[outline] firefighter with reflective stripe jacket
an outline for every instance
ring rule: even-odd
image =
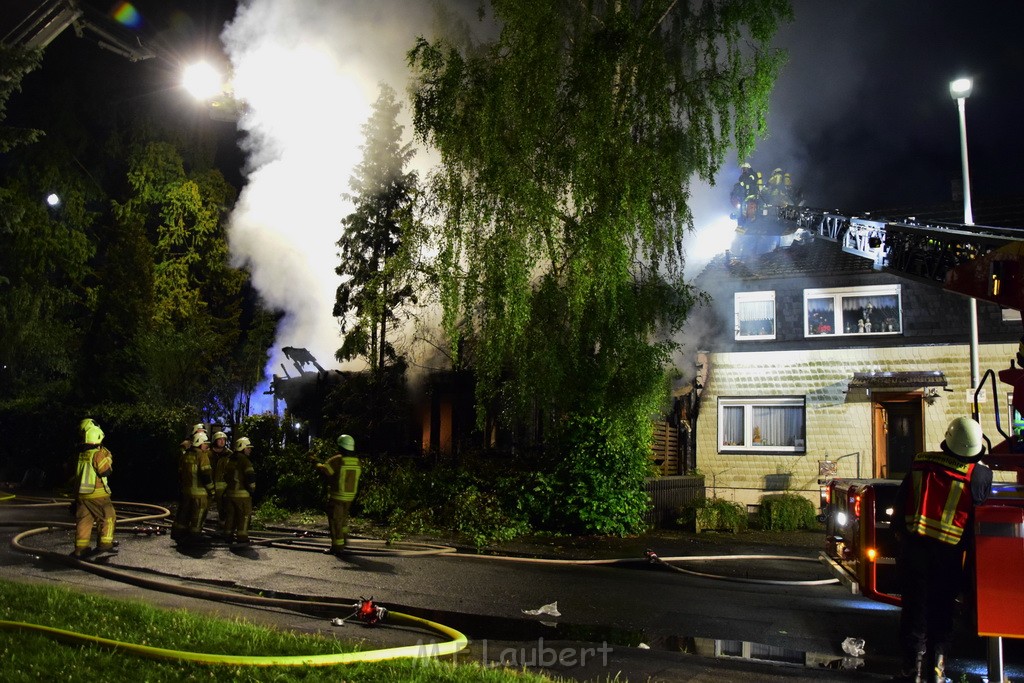
[[[970,417],[959,417],[949,424],[940,451],[926,452],[917,455],[898,490],[892,520],[900,546],[897,566],[901,584],[901,602],[900,636],[903,655],[903,681],[944,681],[945,663],[952,637],[955,600],[965,585],[964,554],[971,540],[974,508],[988,497],[992,481],[992,471],[979,461],[984,452],[982,427]]]
[[[227,446],[227,436],[225,432],[219,431],[213,434],[211,447],[208,454],[213,472],[214,492],[214,502],[218,515],[217,527],[220,531],[224,531],[226,514],[226,503],[223,497],[227,487],[223,476],[233,450]]]
[[[337,439],[337,445],[344,452],[333,456],[323,463],[317,463],[316,468],[328,482],[328,491],[327,514],[331,541],[330,554],[341,555],[344,551],[348,529],[348,517],[351,504],[357,494],[361,468],[360,462],[354,453],[355,449],[354,440],[350,435],[344,434]],[[314,456],[309,457],[316,463]]]
[[[89,547],[94,529],[98,530],[97,552],[115,552],[113,539],[116,520],[116,513],[111,500],[111,490],[107,479],[112,471],[112,453],[102,445],[104,434],[101,428],[92,419],[86,418],[80,424],[81,445],[75,467],[76,501],[73,507],[76,520],[76,537],[73,555],[79,557],[89,554]]]
[[[249,543],[248,530],[252,512],[252,498],[256,489],[256,474],[250,458],[253,448],[249,439],[241,436],[234,444],[234,450],[227,450],[229,455],[222,457],[217,464],[224,486],[221,502],[223,509],[223,518],[224,532],[232,542],[243,544]]]
[[[182,453],[179,460],[178,472],[180,492],[181,497],[172,527],[171,537],[181,543],[197,540],[201,533],[203,524],[210,500],[214,493],[212,473],[208,455],[209,440],[205,432],[199,432],[193,435],[189,448]]]

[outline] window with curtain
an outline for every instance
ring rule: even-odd
[[[742,340],[775,339],[775,291],[758,291],[756,292],[736,292],[734,300],[735,324],[735,339]]]
[[[718,432],[719,450],[723,452],[805,452],[805,399],[801,397],[766,397],[762,398],[720,398],[718,408]]]
[[[874,286],[827,289],[804,289],[805,337],[819,336],[878,335],[902,334],[901,285],[881,285]]]

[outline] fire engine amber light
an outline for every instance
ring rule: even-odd
[[[869,548],[866,552],[867,559],[873,563],[876,559],[877,555],[877,551],[873,548]]]

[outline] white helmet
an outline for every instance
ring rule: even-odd
[[[979,423],[968,417],[960,417],[953,420],[948,426],[943,443],[945,450],[963,459],[972,459],[978,457],[984,453],[983,438],[983,432]]]
[[[215,440],[221,438],[227,440],[227,434],[222,431],[218,431],[213,434],[213,440]]]
[[[248,447],[251,447],[250,439],[246,437],[241,437],[234,443],[234,451],[239,452],[243,450]]]
[[[209,442],[209,439],[205,432],[198,432],[193,435],[192,441],[193,445],[197,447],[201,445]]]

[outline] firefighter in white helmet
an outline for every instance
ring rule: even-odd
[[[361,471],[360,459],[355,455],[355,446],[353,437],[345,433],[336,440],[341,453],[332,456],[325,463],[319,463],[313,455],[308,456],[316,464],[316,468],[328,482],[328,493],[327,512],[331,542],[328,552],[339,556],[344,552],[348,527],[348,518],[351,505],[356,495]]]
[[[76,521],[76,538],[73,556],[82,557],[89,554],[89,547],[94,530],[97,530],[98,541],[95,552],[116,552],[113,539],[116,522],[116,512],[111,500],[111,491],[108,480],[112,470],[112,453],[102,445],[105,435],[101,428],[89,417],[80,422],[80,446],[75,466],[75,503],[73,507]]]
[[[235,443],[233,451],[229,450],[229,455],[217,461],[225,486],[222,498],[224,532],[233,543],[249,544],[248,530],[252,512],[252,498],[255,494],[256,486],[256,475],[251,460],[251,455],[253,448],[249,439],[241,436]]]
[[[208,455],[209,441],[205,432],[197,432],[192,437],[190,447],[182,453],[179,459],[178,473],[180,492],[179,504],[172,527],[171,537],[180,544],[193,542],[199,539],[209,502],[214,492],[211,468]]]
[[[979,462],[984,452],[983,433],[979,423],[968,417],[958,417],[950,423],[938,451],[920,453],[915,458],[897,493],[892,520],[900,546],[897,567],[900,579],[902,607],[900,623],[900,637],[903,654],[903,680],[918,682],[944,680],[945,663],[953,631],[954,602],[965,584],[964,553],[970,541],[974,508],[988,497],[992,481],[992,470]]]
[[[214,499],[211,506],[216,508],[218,516],[217,525],[219,531],[224,532],[226,511],[223,498],[226,487],[224,479],[224,473],[227,462],[233,451],[227,445],[227,434],[222,431],[216,431],[212,437],[212,441],[209,451],[209,458],[213,473],[214,489]]]

